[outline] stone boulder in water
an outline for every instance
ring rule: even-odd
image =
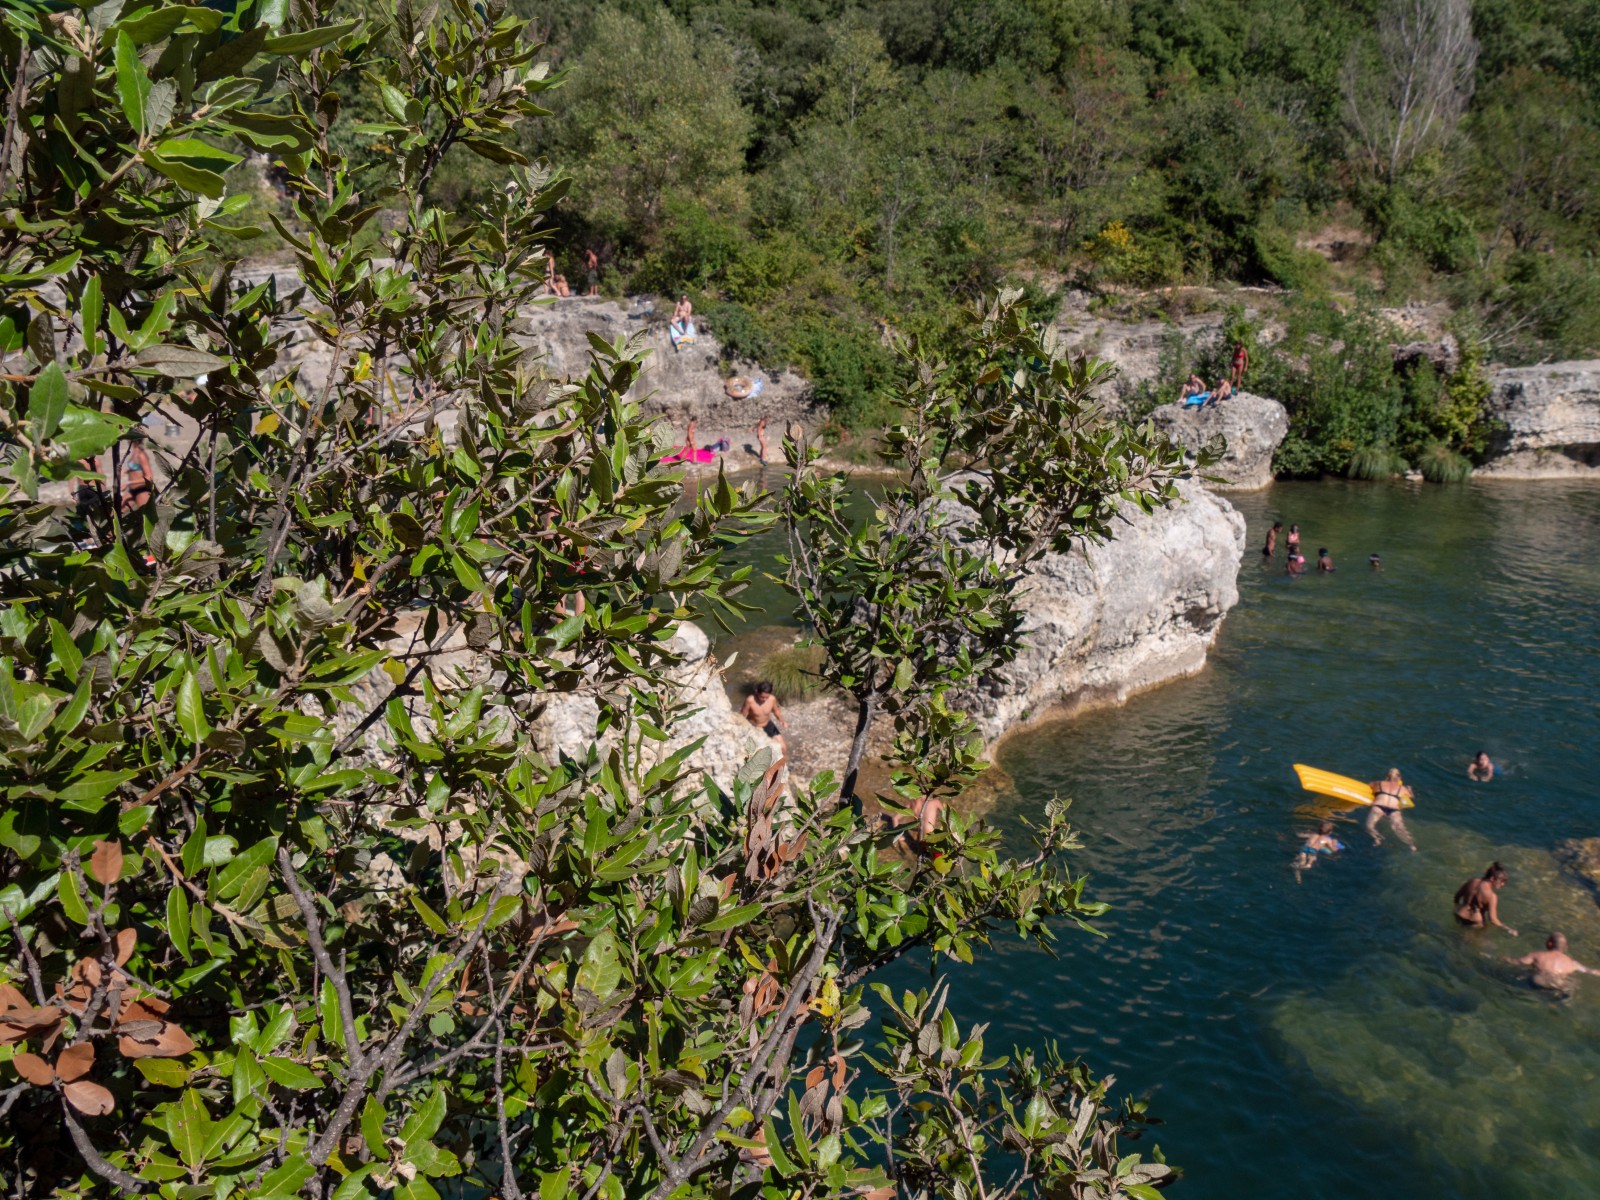
[[[1504,426],[1491,445],[1489,461],[1479,468],[1478,475],[1514,479],[1559,478],[1600,474],[1600,360],[1566,362],[1499,370],[1493,374],[1489,413]]]
[[[1219,477],[1226,482],[1208,485],[1221,490],[1259,490],[1273,481],[1272,458],[1288,431],[1289,421],[1285,407],[1275,400],[1240,391],[1229,398],[1209,406],[1185,408],[1180,402],[1160,406],[1150,414],[1156,427],[1193,455],[1220,438],[1227,443],[1222,459],[1208,473]]]
[[[989,742],[1034,718],[1124,701],[1132,694],[1200,671],[1226,612],[1238,601],[1237,576],[1245,546],[1245,519],[1229,504],[1193,482],[1185,482],[1178,503],[1147,516],[1128,505],[1118,532],[1107,544],[1047,556],[1034,567],[1024,598],[1023,651],[1012,663],[983,689],[963,698]]]

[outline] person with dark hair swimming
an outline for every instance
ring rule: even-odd
[[[1488,782],[1496,776],[1498,769],[1491,759],[1486,751],[1480,750],[1469,765],[1467,773],[1470,779],[1479,782]]]
[[[1600,971],[1580,963],[1567,953],[1568,945],[1566,937],[1561,932],[1552,932],[1547,938],[1545,950],[1535,951],[1518,958],[1505,957],[1504,961],[1513,965],[1528,966],[1534,968],[1531,981],[1534,986],[1560,991],[1564,990],[1569,976],[1578,973],[1594,975],[1600,975]]]
[[[1456,919],[1461,925],[1474,928],[1483,928],[1491,924],[1502,929],[1512,937],[1518,936],[1517,931],[1503,924],[1498,917],[1497,894],[1509,879],[1506,869],[1497,861],[1492,863],[1482,876],[1469,879],[1458,890],[1454,898]]]
[[[1336,569],[1331,558],[1329,550],[1325,547],[1318,549],[1317,568],[1318,573],[1333,573]]]

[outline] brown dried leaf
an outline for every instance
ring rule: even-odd
[[[120,931],[115,935],[114,944],[116,948],[114,961],[119,966],[124,965],[130,959],[137,944],[137,934],[135,928],[129,927]]]
[[[31,1009],[32,1006],[23,993],[11,984],[0,982],[0,1014],[19,1009]]]
[[[76,1110],[85,1115],[95,1116],[109,1114],[114,1108],[114,1098],[108,1090],[100,1085],[89,1081],[81,1080],[64,1085],[63,1090],[67,1100]]]
[[[54,1079],[54,1071],[45,1060],[31,1053],[24,1052],[13,1057],[10,1064],[24,1080],[36,1086],[50,1086]]]
[[[124,857],[120,841],[115,839],[110,841],[96,841],[89,863],[89,869],[92,876],[103,885],[109,886],[119,879],[122,871]]]
[[[104,976],[103,968],[97,959],[85,957],[77,962],[72,971],[73,977],[81,983],[87,984],[92,989],[100,984]],[[85,994],[84,999],[89,998]]]
[[[79,1042],[64,1049],[58,1057],[55,1066],[55,1073],[65,1082],[76,1080],[87,1074],[94,1062],[94,1048],[91,1042]]]
[[[826,1075],[826,1070],[824,1066],[818,1065],[811,1070],[805,1077],[805,1086],[807,1090],[814,1088],[823,1082]]]
[[[190,1036],[177,1025],[162,1021],[155,1037],[145,1037],[125,1035],[119,1037],[118,1047],[123,1055],[130,1058],[153,1057],[182,1057],[195,1049],[195,1044]]]
[[[847,1063],[843,1056],[835,1054],[829,1058],[834,1067],[832,1083],[837,1090],[843,1090],[847,1075]]]

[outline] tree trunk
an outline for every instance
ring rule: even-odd
[[[840,804],[848,803],[854,798],[860,763],[865,751],[871,726],[877,707],[877,691],[872,691],[866,698],[859,701],[856,726],[839,799]]]

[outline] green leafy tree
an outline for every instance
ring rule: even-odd
[[[1143,1117],[1054,1051],[999,1059],[948,1014],[942,988],[896,997],[866,990],[875,971],[914,949],[967,962],[999,927],[1048,946],[1053,917],[1082,923],[1101,912],[1059,861],[1072,836],[1052,804],[1025,864],[1003,860],[995,833],[952,819],[935,869],[905,863],[819,779],[780,806],[759,758],[724,793],[688,768],[674,646],[685,617],[735,606],[746,573],[721,562],[725,548],[773,519],[721,479],[689,507],[630,391],[639,356],[597,338],[585,376],[552,381],[521,335],[544,269],[544,217],[563,187],[513,148],[551,82],[522,23],[493,4],[242,4],[228,12],[161,2],[67,13],[27,0],[0,15],[0,66],[14,82],[5,128],[0,483],[0,1030],[0,1164],[19,1194],[291,1197],[872,1195],[1151,1195],[1172,1171],[1117,1148]],[[1089,421],[1087,369],[1061,362],[1005,302],[971,331],[978,341],[954,367],[915,363],[895,451],[917,466],[892,554],[917,570],[906,595],[937,627],[959,682],[1014,614],[1014,562],[1075,532],[1100,532],[1114,492],[1156,502],[1165,460],[1123,430]],[[247,149],[286,177],[290,214],[276,221],[303,284],[290,295],[218,258],[218,237],[239,238],[225,184]],[[933,659],[874,674],[873,695],[927,753],[905,769],[955,782],[962,724]],[[133,452],[129,433],[167,412],[197,432],[141,495],[107,495],[87,458]],[[445,214],[427,196],[453,147],[507,167],[507,185]],[[329,132],[354,77],[381,97],[359,186]],[[543,731],[552,707],[585,704],[594,733],[553,745]],[[863,645],[854,630],[822,627],[836,664]],[[957,455],[986,483],[932,482]],[[375,255],[363,234],[385,208],[394,218]],[[947,500],[968,514],[952,527],[928,505]],[[902,621],[904,599],[862,599]]]
[[[617,239],[648,242],[662,221],[664,200],[670,193],[704,198],[726,195],[740,173],[751,126],[734,86],[734,63],[730,46],[718,38],[696,39],[667,10],[655,8],[639,18],[606,6],[595,15],[590,39],[571,67],[571,82],[561,96],[559,117],[539,142],[571,170],[586,218],[602,232]]]

